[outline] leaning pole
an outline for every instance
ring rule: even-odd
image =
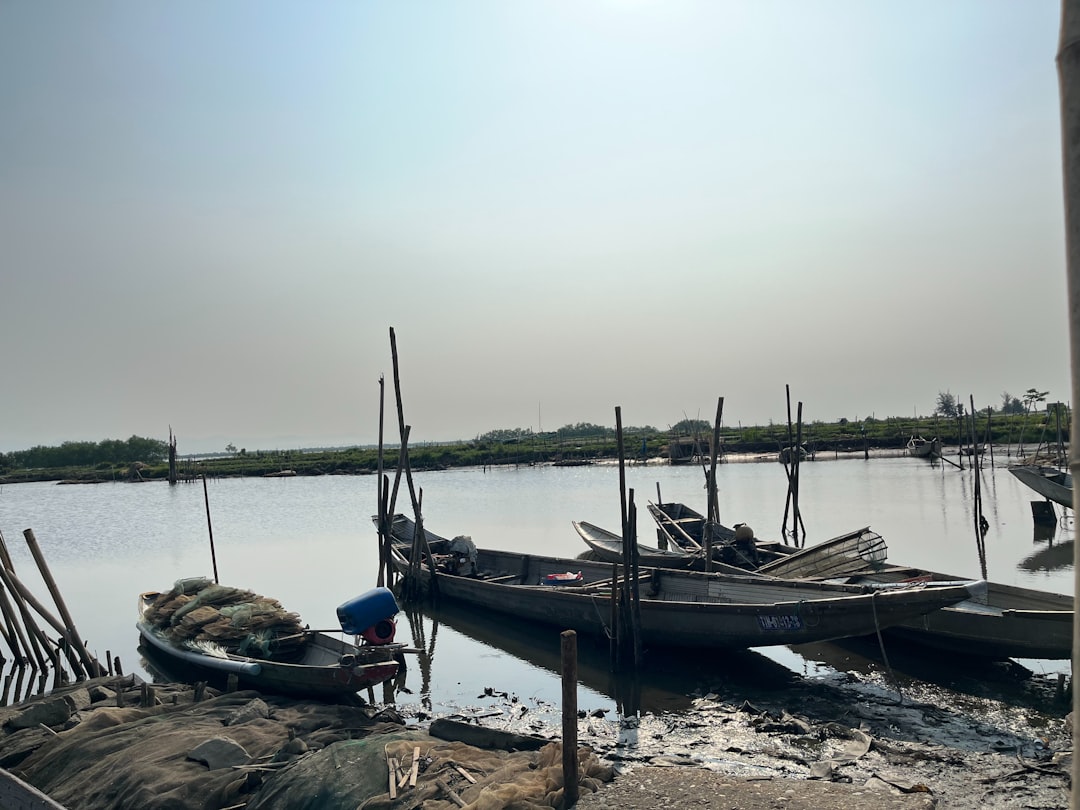
[[[1070,435],[1069,467],[1074,479],[1080,472],[1080,456],[1076,439],[1080,434],[1080,418],[1077,413],[1077,406],[1080,401],[1080,281],[1080,5],[1074,0],[1062,0],[1062,19],[1057,60],[1061,114],[1067,293],[1069,328],[1072,413]],[[1074,611],[1072,651],[1072,691],[1073,749],[1071,776],[1070,809],[1078,810],[1077,793],[1080,788],[1080,759],[1077,755],[1078,727],[1080,723],[1080,693],[1075,684],[1077,652],[1080,648],[1080,627]],[[1080,592],[1080,544],[1074,550],[1074,600]],[[1079,500],[1074,491],[1074,512]]]

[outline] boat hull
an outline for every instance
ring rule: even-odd
[[[969,597],[971,592],[962,585],[905,588],[883,591],[831,584],[644,568],[637,583],[640,595],[640,636],[643,644],[656,647],[705,648],[745,648],[801,643],[865,635]],[[399,543],[392,547],[392,564],[400,575],[416,577],[429,588],[435,583],[439,598],[454,600],[488,612],[518,617],[593,636],[612,637],[613,594],[610,587],[612,566],[584,561],[479,549],[476,562],[480,576],[464,576],[430,567],[426,559],[422,565],[410,566],[408,549]],[[569,571],[581,571],[583,584],[569,588],[539,585],[549,575]]]
[[[334,700],[347,697],[395,677],[400,666],[390,650],[372,655],[362,652],[363,648],[336,640],[323,634],[309,642],[312,652],[299,663],[279,663],[235,656],[224,658],[177,648],[144,623],[140,621],[137,625],[143,642],[166,667],[177,665],[207,677],[226,679],[230,675],[236,675],[240,686],[260,691],[297,697]],[[361,658],[342,664],[343,656],[361,654]],[[332,657],[339,649],[341,654]]]
[[[992,659],[1019,658],[1052,659],[1071,659],[1074,600],[1070,596],[989,581],[985,596],[966,601],[900,623],[886,630],[886,635],[902,637],[909,642],[962,655]],[[869,585],[918,580],[935,581],[957,581],[959,577],[916,567],[897,565],[877,565],[873,571],[847,577],[845,581]]]
[[[1033,465],[1009,466],[1009,471],[1019,480],[1039,495],[1062,506],[1073,508],[1072,476],[1068,473],[1053,467]]]

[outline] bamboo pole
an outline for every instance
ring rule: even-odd
[[[66,656],[76,676],[83,665],[78,655],[75,651],[80,644],[72,634],[71,628],[67,627],[40,602],[20,579],[12,569],[0,570],[0,580],[12,593],[16,594],[37,611],[40,616],[60,635],[64,643],[59,646],[66,647]],[[94,677],[94,670],[85,670],[88,677]]]
[[[47,669],[42,650],[48,651],[50,645],[48,640],[37,625],[26,606],[25,602],[13,589],[8,578],[10,573],[0,567],[0,579],[6,588],[0,590],[0,604],[5,613],[12,612],[12,606],[8,599],[8,593],[10,593],[22,618],[23,627],[26,631],[26,636],[19,634],[24,644],[29,637],[29,648],[38,667],[43,671]]]
[[[704,528],[705,534],[705,569],[707,573],[712,571],[713,540],[717,524],[719,523],[718,490],[716,480],[716,472],[724,398],[719,396],[710,450],[710,466],[708,476],[708,495],[707,520]]]
[[[409,465],[408,446],[408,438],[412,427],[405,424],[400,379],[400,368],[396,343],[396,335],[392,326],[389,331],[391,346],[395,398],[401,444],[399,458],[398,481],[403,469],[415,517],[416,530],[427,556],[429,570],[431,575],[430,595],[433,599],[438,593],[438,580],[434,563],[423,526],[420,500],[417,496]],[[395,483],[394,494],[396,498],[397,484]]]
[[[216,553],[214,543],[210,510],[206,478],[205,473],[202,476],[202,480],[204,492],[205,511],[206,513],[213,570],[215,584],[219,584],[217,564],[216,561]]]
[[[88,674],[98,674],[98,664],[86,648],[76,628],[73,620],[53,578],[32,530],[27,528],[24,532],[24,537],[46,585],[59,611],[65,626],[69,630],[71,639],[76,652],[82,660]]]
[[[385,384],[384,376],[380,374],[379,383],[379,413],[378,436],[377,475],[377,527],[379,547],[379,561],[377,579],[377,586],[382,587],[388,578],[392,578],[389,554],[389,533],[387,523],[384,474],[383,476],[384,445],[384,418]]]
[[[1062,0],[1062,19],[1057,62],[1061,108],[1065,223],[1067,295],[1069,318],[1072,417],[1069,468],[1075,480],[1080,474],[1080,444],[1075,440],[1080,434],[1080,422],[1075,405],[1080,401],[1080,5]],[[1077,655],[1080,650],[1080,622],[1074,612],[1072,668],[1073,672],[1072,707],[1074,718],[1080,718],[1080,691],[1075,685]],[[1072,758],[1070,806],[1074,810],[1080,806],[1076,795],[1080,785],[1080,756]],[[1074,593],[1080,594],[1080,544],[1074,548]],[[1073,722],[1073,748],[1080,737],[1080,723]],[[1074,511],[1079,500],[1074,489]]]

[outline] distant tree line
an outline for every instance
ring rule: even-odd
[[[615,428],[586,422],[568,424],[554,431],[536,433],[530,428],[518,428],[493,430],[477,436],[477,442],[519,442],[523,440],[532,440],[545,437],[560,440],[614,437],[616,433]],[[637,427],[623,426],[624,433],[630,435],[654,435],[660,432],[652,426]]]
[[[1031,413],[1036,406],[1045,402],[1049,392],[1030,388],[1021,397],[1017,398],[1007,391],[1001,394],[1002,404],[998,412],[1005,415]],[[953,419],[963,415],[965,411],[964,404],[949,392],[939,392],[933,413],[938,416]],[[994,411],[989,406],[985,411]]]
[[[36,446],[28,450],[0,453],[0,469],[29,468],[89,467],[105,464],[114,465],[126,465],[135,463],[156,464],[166,460],[168,449],[166,441],[133,436],[126,440],[107,439],[100,442],[65,442],[58,446]]]

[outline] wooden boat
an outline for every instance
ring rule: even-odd
[[[1071,625],[1074,601],[1072,597],[1034,589],[989,582],[985,595],[912,620],[900,622],[886,632],[930,647],[986,658],[1028,658],[1067,659],[1072,655]],[[962,578],[917,567],[884,564],[884,541],[875,533],[870,533],[881,541],[881,548],[870,538],[864,555],[850,545],[838,544],[836,551],[842,559],[832,562],[818,551],[828,551],[830,541],[801,550],[792,550],[790,546],[776,545],[777,561],[758,567],[757,573],[769,576],[831,578],[842,576],[844,582],[866,584],[911,581],[954,581]],[[669,514],[693,512],[679,504],[665,504]],[[861,571],[856,569],[860,560],[867,564]],[[852,534],[856,540],[862,539],[857,532]],[[791,564],[784,564],[784,554]]]
[[[757,573],[780,578],[836,577],[872,570],[883,563],[887,555],[887,547],[880,535],[866,527],[837,537],[806,549],[794,549],[755,569]],[[704,552],[664,549],[655,548],[639,543],[637,547],[639,565],[684,570],[704,570]],[[620,535],[585,521],[576,521],[572,524],[578,534],[590,548],[597,559],[606,562],[621,562],[623,557],[622,540]],[[714,561],[711,570],[726,573],[747,573],[744,569]]]
[[[744,569],[765,572],[778,577],[828,577],[868,570],[884,561],[888,550],[881,536],[866,527],[845,534],[808,549],[802,549],[782,542],[761,540],[755,537],[752,529],[743,523],[731,528],[714,522],[712,526],[714,571],[718,562]],[[650,560],[649,565],[704,570],[706,517],[681,502],[649,503],[647,508],[657,525],[659,548],[691,556],[690,564],[676,564],[677,557],[666,555]],[[609,539],[601,537],[605,530],[599,528],[599,534],[594,535],[597,541],[610,548]]]
[[[929,439],[920,436],[912,435],[905,446],[909,456],[922,458],[933,457],[940,457],[941,453],[941,443],[940,439],[936,437]]]
[[[985,595],[958,603],[914,619],[903,620],[887,630],[887,634],[955,654],[995,659],[1013,658],[1056,659],[1071,659],[1074,599],[1070,596],[988,581]],[[889,566],[873,574],[848,578],[844,581],[857,584],[922,581],[956,581],[951,575],[903,566]]]
[[[648,568],[639,573],[641,641],[647,646],[686,648],[749,648],[864,635],[965,599],[980,590],[980,583],[928,585],[921,583],[884,589],[826,583]],[[612,566],[603,563],[477,548],[462,553],[463,538],[449,539],[424,531],[431,556],[410,566],[414,523],[400,514],[391,523],[391,562],[397,573],[413,576],[429,588],[434,583],[441,598],[461,602],[481,610],[539,622],[603,639],[611,636]],[[581,573],[581,585],[567,586],[541,584],[550,574]],[[460,549],[452,555],[444,552],[456,541]]]
[[[655,503],[649,501],[647,507],[657,526],[657,537],[660,550],[667,550],[700,557],[703,566],[707,522],[704,515],[679,502]],[[733,528],[714,521],[710,526],[713,561],[753,571],[761,564],[791,552],[795,547],[787,547],[781,551],[776,548],[777,544],[763,543],[754,537],[753,531],[741,524]]]
[[[1048,500],[1069,508],[1073,508],[1072,476],[1069,472],[1057,467],[1046,465],[1018,465],[1007,468],[1015,477],[1031,489]]]
[[[324,632],[302,629],[294,614],[284,614],[276,628],[265,627],[265,611],[256,610],[257,617],[250,624],[240,626],[244,639],[238,646],[211,629],[216,624],[229,624],[256,600],[219,602],[208,599],[205,604],[187,612],[182,620],[173,620],[180,609],[167,610],[167,603],[185,595],[192,601],[205,590],[196,586],[209,580],[182,580],[167,593],[152,591],[140,594],[137,627],[148,653],[162,662],[165,668],[190,670],[200,676],[224,678],[234,674],[242,686],[261,691],[298,697],[334,700],[353,698],[356,692],[394,678],[403,664],[403,644],[354,644]],[[219,589],[264,599],[248,592],[212,586]],[[214,609],[219,616],[198,626]],[[388,633],[383,625],[378,632]],[[260,654],[256,649],[270,650]]]

